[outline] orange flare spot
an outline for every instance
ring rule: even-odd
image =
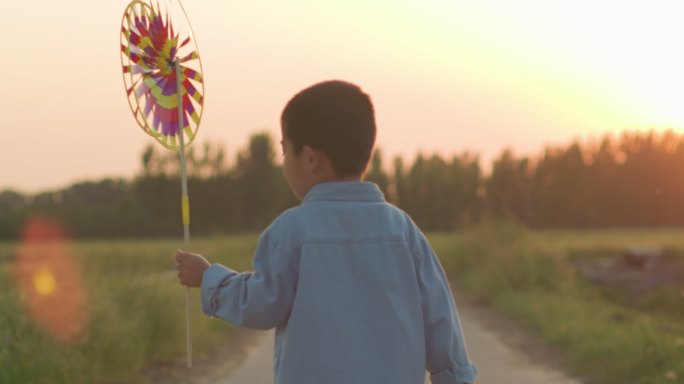
[[[58,224],[45,218],[37,217],[29,220],[26,225],[14,268],[16,279],[22,295],[25,310],[34,322],[46,330],[57,340],[64,343],[74,343],[87,325],[88,315],[88,298],[83,286],[79,266],[75,259],[66,234]]]
[[[44,267],[33,274],[33,282],[35,290],[38,294],[43,295],[49,295],[54,293],[56,285],[55,278],[53,274],[50,270]]]

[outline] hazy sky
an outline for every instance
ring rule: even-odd
[[[396,154],[411,158],[419,151],[448,155],[468,149],[481,154],[486,163],[506,146],[526,154],[535,154],[545,143],[559,143],[629,129],[684,130],[684,1],[617,1],[447,0],[243,1],[187,0],[183,3],[195,31],[205,75],[206,104],[198,139],[223,142],[231,159],[245,145],[250,134],[267,130],[279,139],[278,119],[283,105],[297,91],[315,82],[335,78],[355,82],[370,94],[375,104],[379,128],[378,143],[388,159]],[[0,154],[0,187],[30,192],[62,187],[76,181],[111,176],[130,177],[139,170],[142,148],[153,141],[138,128],[126,100],[120,67],[119,32],[126,1],[73,0],[69,2],[24,0],[4,0],[0,19],[4,56],[0,65],[3,76],[0,106],[3,133]]]

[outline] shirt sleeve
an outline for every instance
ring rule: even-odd
[[[456,308],[446,276],[439,261],[425,238],[420,234],[418,244],[419,259],[417,267],[418,280],[421,293],[426,340],[426,366],[431,375],[431,384],[472,384],[477,374],[477,367],[468,359],[464,336]]]
[[[265,232],[260,238],[254,257],[252,272],[239,273],[220,264],[213,264],[204,272],[201,288],[201,302],[203,312],[207,315],[221,318],[235,325],[263,330],[273,328],[286,319],[289,314],[296,287],[296,272],[290,255],[283,251],[273,239]]]

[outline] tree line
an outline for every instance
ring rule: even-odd
[[[548,146],[537,156],[521,156],[508,149],[501,152],[485,173],[477,155],[466,152],[448,157],[419,154],[409,163],[399,156],[386,166],[381,149],[375,150],[366,178],[380,186],[389,201],[406,211],[426,231],[447,231],[460,228],[489,219],[512,219],[534,228],[579,228],[677,226],[684,225],[684,204],[679,203],[684,194],[684,137],[672,131],[661,132],[625,132],[618,137],[607,135],[598,140],[575,141],[563,146]],[[141,155],[141,171],[131,180],[106,178],[98,181],[81,182],[61,190],[29,195],[10,190],[0,191],[0,240],[17,240],[27,219],[36,215],[51,217],[63,224],[76,237],[174,237],[181,233],[179,162],[176,152],[158,150],[150,144]],[[298,204],[284,180],[273,138],[264,132],[252,136],[245,148],[238,152],[232,166],[228,165],[224,149],[220,145],[209,143],[191,147],[186,154],[191,207],[191,233],[199,235],[259,231],[282,211]]]

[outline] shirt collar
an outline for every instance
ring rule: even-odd
[[[374,201],[378,202],[385,201],[384,195],[377,185],[371,182],[351,181],[346,181],[342,182],[327,182],[314,185],[307,193],[302,202],[305,203],[315,201]]]

